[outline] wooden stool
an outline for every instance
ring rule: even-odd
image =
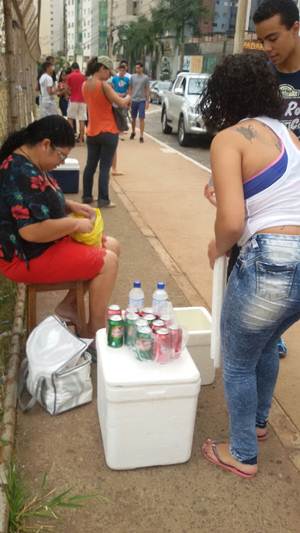
[[[36,307],[36,293],[41,292],[67,290],[74,289],[76,292],[76,299],[77,311],[79,319],[82,324],[86,324],[86,319],[84,299],[84,281],[75,281],[71,282],[67,282],[55,284],[27,284],[27,333],[29,334],[32,330],[37,324]]]

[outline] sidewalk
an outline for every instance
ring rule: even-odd
[[[31,487],[36,490],[43,475],[47,470],[51,488],[72,487],[74,492],[93,493],[98,490],[108,501],[88,503],[81,511],[65,511],[63,522],[54,526],[55,533],[208,533],[213,532],[232,533],[297,533],[300,518],[299,501],[299,473],[295,467],[300,451],[299,387],[298,328],[294,327],[286,336],[289,348],[289,357],[281,363],[281,375],[276,394],[274,425],[277,433],[272,432],[269,440],[261,446],[260,471],[255,480],[247,481],[223,472],[208,463],[201,457],[200,445],[209,435],[222,440],[227,435],[227,420],[219,372],[215,384],[201,388],[195,430],[192,457],[187,464],[119,472],[110,470],[105,464],[99,429],[95,398],[91,404],[57,417],[50,417],[38,406],[25,416],[18,412],[17,458]],[[107,233],[115,236],[121,241],[122,251],[119,277],[112,301],[125,306],[131,281],[136,278],[142,279],[147,301],[149,301],[156,279],[166,279],[169,296],[175,305],[209,305],[211,296],[211,277],[206,258],[206,247],[212,232],[214,212],[201,194],[207,179],[206,172],[171,149],[154,142],[146,137],[144,145],[128,140],[120,143],[118,155],[119,169],[127,173],[114,179],[112,185],[112,198],[117,204],[117,209],[103,211]],[[53,310],[57,296],[48,293],[40,298],[39,314],[41,319]],[[84,147],[73,150],[72,156],[78,158],[83,169],[86,155]],[[292,429],[286,428],[287,423],[293,424]]]

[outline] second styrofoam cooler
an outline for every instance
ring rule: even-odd
[[[97,405],[106,462],[111,469],[130,469],[158,465],[165,465],[185,462],[190,458],[191,452],[198,396],[200,389],[200,374],[186,348],[180,358],[163,366],[153,361],[138,361],[133,352],[126,347],[112,348],[107,346],[106,330],[102,329],[97,332],[96,340],[97,350],[97,372],[98,392]]]
[[[79,180],[80,168],[79,163],[77,159],[70,158],[66,158],[64,162],[53,170],[51,173],[58,183],[60,187],[64,193],[78,193],[79,189]]]
[[[188,333],[187,347],[201,375],[201,385],[207,385],[213,383],[215,376],[215,369],[214,362],[211,358],[210,354],[211,340],[211,314],[203,307],[184,307],[180,308],[174,308],[175,315],[178,322]]]

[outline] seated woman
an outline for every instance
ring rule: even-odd
[[[276,80],[265,58],[257,54],[227,56],[216,68],[208,83],[206,92],[201,103],[201,109],[207,128],[219,131],[211,145],[211,161],[216,200],[215,239],[209,245],[209,258],[212,268],[216,258],[225,255],[236,243],[242,248],[229,278],[222,311],[221,326],[221,340],[225,394],[228,407],[230,427],[229,442],[217,443],[208,438],[202,449],[205,457],[217,466],[245,478],[252,478],[257,472],[258,443],[267,438],[267,422],[279,366],[277,342],[281,334],[300,318],[300,142],[280,121],[283,110],[283,101]]]
[[[105,311],[115,283],[118,267],[119,243],[114,239],[107,236],[99,246],[89,246],[74,241],[71,237],[73,232],[90,232],[93,227],[94,210],[90,206],[66,199],[57,182],[47,173],[64,161],[75,143],[73,129],[63,117],[52,114],[30,124],[25,128],[9,136],[0,149],[0,272],[12,281],[28,283],[57,283],[69,281],[88,280],[89,300],[89,321],[87,325],[79,324],[76,312],[74,291],[70,291],[56,309],[57,314],[75,324],[82,336],[93,338],[97,330],[105,325]],[[75,218],[67,215],[71,213],[81,214],[84,218]]]

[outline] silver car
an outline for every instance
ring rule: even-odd
[[[207,84],[207,81],[210,75],[206,73],[202,74],[183,72],[178,74],[176,79],[171,89],[164,94],[161,119],[162,125],[162,131],[165,133],[177,132],[178,140],[179,144],[183,146],[188,145],[190,141],[191,135],[208,134],[201,116],[199,113],[199,101],[204,90]]]

